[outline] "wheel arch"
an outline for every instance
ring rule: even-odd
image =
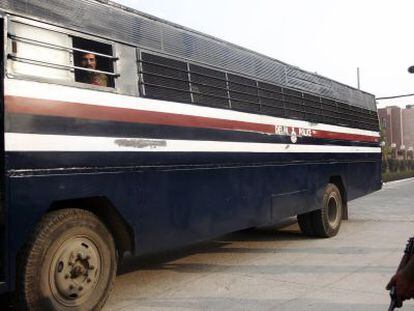
[[[80,198],[53,202],[47,212],[49,212],[67,208],[75,208],[87,210],[96,215],[105,225],[111,233],[114,239],[119,258],[120,260],[126,252],[134,253],[134,235],[132,227],[129,225],[109,199],[105,197],[87,197],[85,198]]]

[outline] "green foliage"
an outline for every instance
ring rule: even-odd
[[[389,161],[383,161],[382,164],[382,172],[383,174],[387,172],[389,169]]]
[[[407,178],[414,177],[414,160],[400,160],[388,158],[382,162],[382,177],[384,182],[401,179]]]
[[[391,159],[388,159],[384,162],[388,162],[388,170],[391,172],[397,172],[398,170],[399,165],[398,160],[390,158]]]
[[[393,172],[388,172],[382,175],[383,182],[388,182],[390,181],[402,179],[414,177],[414,171],[407,171],[403,172],[397,172],[391,173]]]

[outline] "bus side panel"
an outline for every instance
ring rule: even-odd
[[[382,184],[381,165],[381,153],[376,155],[377,160],[373,162],[353,162],[349,163],[348,170],[348,196],[349,200],[355,199],[381,189]]]
[[[137,254],[145,253],[168,249],[203,240],[229,232],[250,227],[270,224],[278,219],[317,209],[320,205],[324,187],[332,175],[341,175],[346,188],[349,183],[347,173],[352,172],[351,179],[366,180],[368,172],[378,163],[368,162],[364,163],[304,163],[225,168],[148,170],[139,172],[87,173],[36,176],[17,176],[9,178],[10,192],[9,202],[12,207],[8,214],[8,229],[13,228],[8,247],[10,262],[14,262],[19,251],[36,224],[55,201],[92,197],[107,197],[134,231]],[[351,194],[367,192],[371,190],[361,182],[359,190],[353,187]],[[10,266],[11,280],[13,280],[15,267]]]

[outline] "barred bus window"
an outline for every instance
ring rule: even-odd
[[[140,70],[141,78],[140,84],[144,91],[143,93],[145,97],[156,99],[190,103],[192,102],[189,79],[186,62],[144,52],[142,52],[140,62],[141,62],[141,66]]]
[[[111,45],[82,38],[72,36],[74,52],[75,76],[75,81],[82,83],[112,88],[115,87],[114,63],[113,50]]]
[[[48,80],[48,79],[60,82],[69,82],[73,81],[73,73],[70,71],[71,67],[71,55],[69,47],[70,41],[69,35],[55,31],[28,24],[24,21],[11,19],[8,25],[7,42],[7,74],[15,78],[23,78]]]
[[[142,91],[141,96],[150,98],[187,103],[218,108],[230,109],[239,111],[307,121],[314,123],[323,123],[371,130],[375,131],[378,127],[378,120],[376,112],[345,103],[326,98],[316,95],[258,80],[188,62],[145,52],[141,52],[139,61],[140,65],[139,69],[140,79],[139,83]]]

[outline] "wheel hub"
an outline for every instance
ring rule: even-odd
[[[328,220],[331,225],[332,226],[336,226],[338,221],[338,205],[335,197],[334,196],[330,196],[327,203],[328,207]]]
[[[54,295],[60,302],[66,305],[78,304],[80,300],[84,300],[91,293],[97,284],[100,274],[100,269],[98,269],[101,263],[99,252],[93,242],[83,236],[65,241],[57,251],[54,257],[55,259],[52,265],[49,279],[51,288]]]

